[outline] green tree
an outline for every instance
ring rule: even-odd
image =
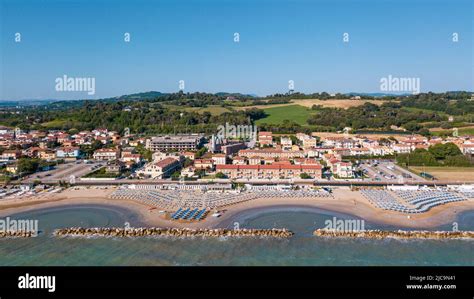
[[[311,179],[311,176],[306,173],[301,173],[300,176],[301,179]]]
[[[224,179],[228,177],[224,174],[225,173],[219,172],[217,173],[216,173],[215,177],[219,179]]]
[[[439,165],[439,164],[433,155],[429,152],[423,149],[416,149],[415,151],[409,154],[401,154],[397,156],[397,161],[399,164],[409,166],[409,165],[416,166],[435,166]]]
[[[38,159],[24,158],[20,158],[18,161],[18,172],[21,173],[30,173],[34,172],[38,169],[40,160]]]
[[[175,171],[171,176],[172,179],[177,179],[179,178],[181,174],[180,171]]]
[[[197,151],[195,156],[196,158],[200,158],[207,152],[207,148],[205,147],[200,148],[198,151]]]
[[[462,155],[462,153],[456,144],[450,142],[448,143],[442,144],[440,143],[429,147],[428,151],[438,160],[443,160],[451,156],[457,156]]]
[[[444,165],[449,166],[463,167],[467,167],[472,166],[472,165],[467,157],[463,155],[459,155],[457,156],[448,156],[444,161]]]

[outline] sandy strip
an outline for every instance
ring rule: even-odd
[[[130,210],[140,215],[141,221],[151,226],[161,227],[196,228],[207,228],[220,227],[231,222],[236,215],[248,210],[260,209],[267,207],[309,207],[346,214],[353,215],[371,222],[402,227],[421,228],[429,228],[453,222],[456,218],[457,214],[463,211],[474,210],[474,200],[452,203],[436,207],[425,213],[412,215],[408,219],[407,214],[376,209],[358,192],[354,192],[344,188],[334,189],[333,198],[287,198],[283,197],[273,198],[262,198],[228,206],[220,209],[225,210],[219,218],[209,216],[203,221],[198,222],[182,223],[165,219],[163,214],[159,213],[159,209],[152,209],[148,206],[134,201],[109,199],[108,195],[113,192],[115,188],[102,189],[92,188],[76,190],[69,189],[57,194],[49,194],[39,199],[22,199],[0,201],[0,217],[5,217],[14,214],[39,209],[75,205],[110,205]]]

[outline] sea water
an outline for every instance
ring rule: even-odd
[[[241,228],[288,228],[296,234],[288,239],[256,238],[187,239],[165,238],[56,238],[51,235],[55,228],[75,226],[91,227],[122,226],[128,221],[132,227],[143,226],[137,214],[125,209],[107,206],[93,205],[50,208],[16,214],[9,217],[21,219],[38,219],[41,233],[36,238],[0,240],[0,266],[23,265],[176,265],[184,266],[203,265],[265,265],[336,266],[345,265],[354,266],[377,265],[474,265],[474,241],[464,240],[411,240],[329,239],[312,236],[313,229],[325,227],[325,221],[334,217],[344,218],[349,216],[312,208],[295,207],[256,209],[240,213],[220,226],[232,228],[237,225]],[[460,230],[474,230],[474,211],[459,213],[456,220]],[[372,223],[366,223],[366,229],[382,228],[387,229],[397,229]],[[440,229],[450,229],[451,225],[447,224]]]

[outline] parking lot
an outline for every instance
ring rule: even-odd
[[[54,169],[47,171],[38,172],[31,175],[24,179],[24,182],[28,183],[32,183],[36,180],[40,180],[45,183],[54,183],[60,181],[69,181],[72,175],[76,178],[86,175],[86,174],[95,170],[104,165],[106,163],[100,162],[95,162],[87,164],[80,160],[76,162],[69,162],[62,164],[57,165]]]
[[[398,166],[392,161],[386,160],[365,160],[367,161],[362,161],[358,168],[358,169],[362,171],[367,178],[372,181],[379,182],[399,183],[410,182],[421,182],[426,181],[421,177],[414,174],[409,171]]]

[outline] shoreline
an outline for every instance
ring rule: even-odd
[[[305,208],[318,210],[322,213],[356,217],[377,225],[385,225],[403,228],[434,228],[455,221],[459,214],[466,211],[474,211],[474,201],[470,200],[463,202],[452,203],[436,207],[423,214],[408,215],[396,212],[382,210],[374,208],[360,193],[347,190],[339,189],[335,190],[332,198],[287,198],[283,197],[271,198],[260,198],[220,208],[223,212],[220,218],[209,216],[203,221],[183,223],[165,219],[164,215],[159,210],[135,201],[110,199],[108,195],[115,190],[114,188],[102,189],[71,189],[39,199],[15,200],[7,202],[0,202],[0,217],[5,217],[16,214],[44,209],[66,207],[76,205],[100,205],[121,208],[134,213],[139,217],[139,221],[145,225],[150,226],[169,228],[225,228],[239,217],[246,214],[261,214],[276,209],[284,211],[286,209]]]

